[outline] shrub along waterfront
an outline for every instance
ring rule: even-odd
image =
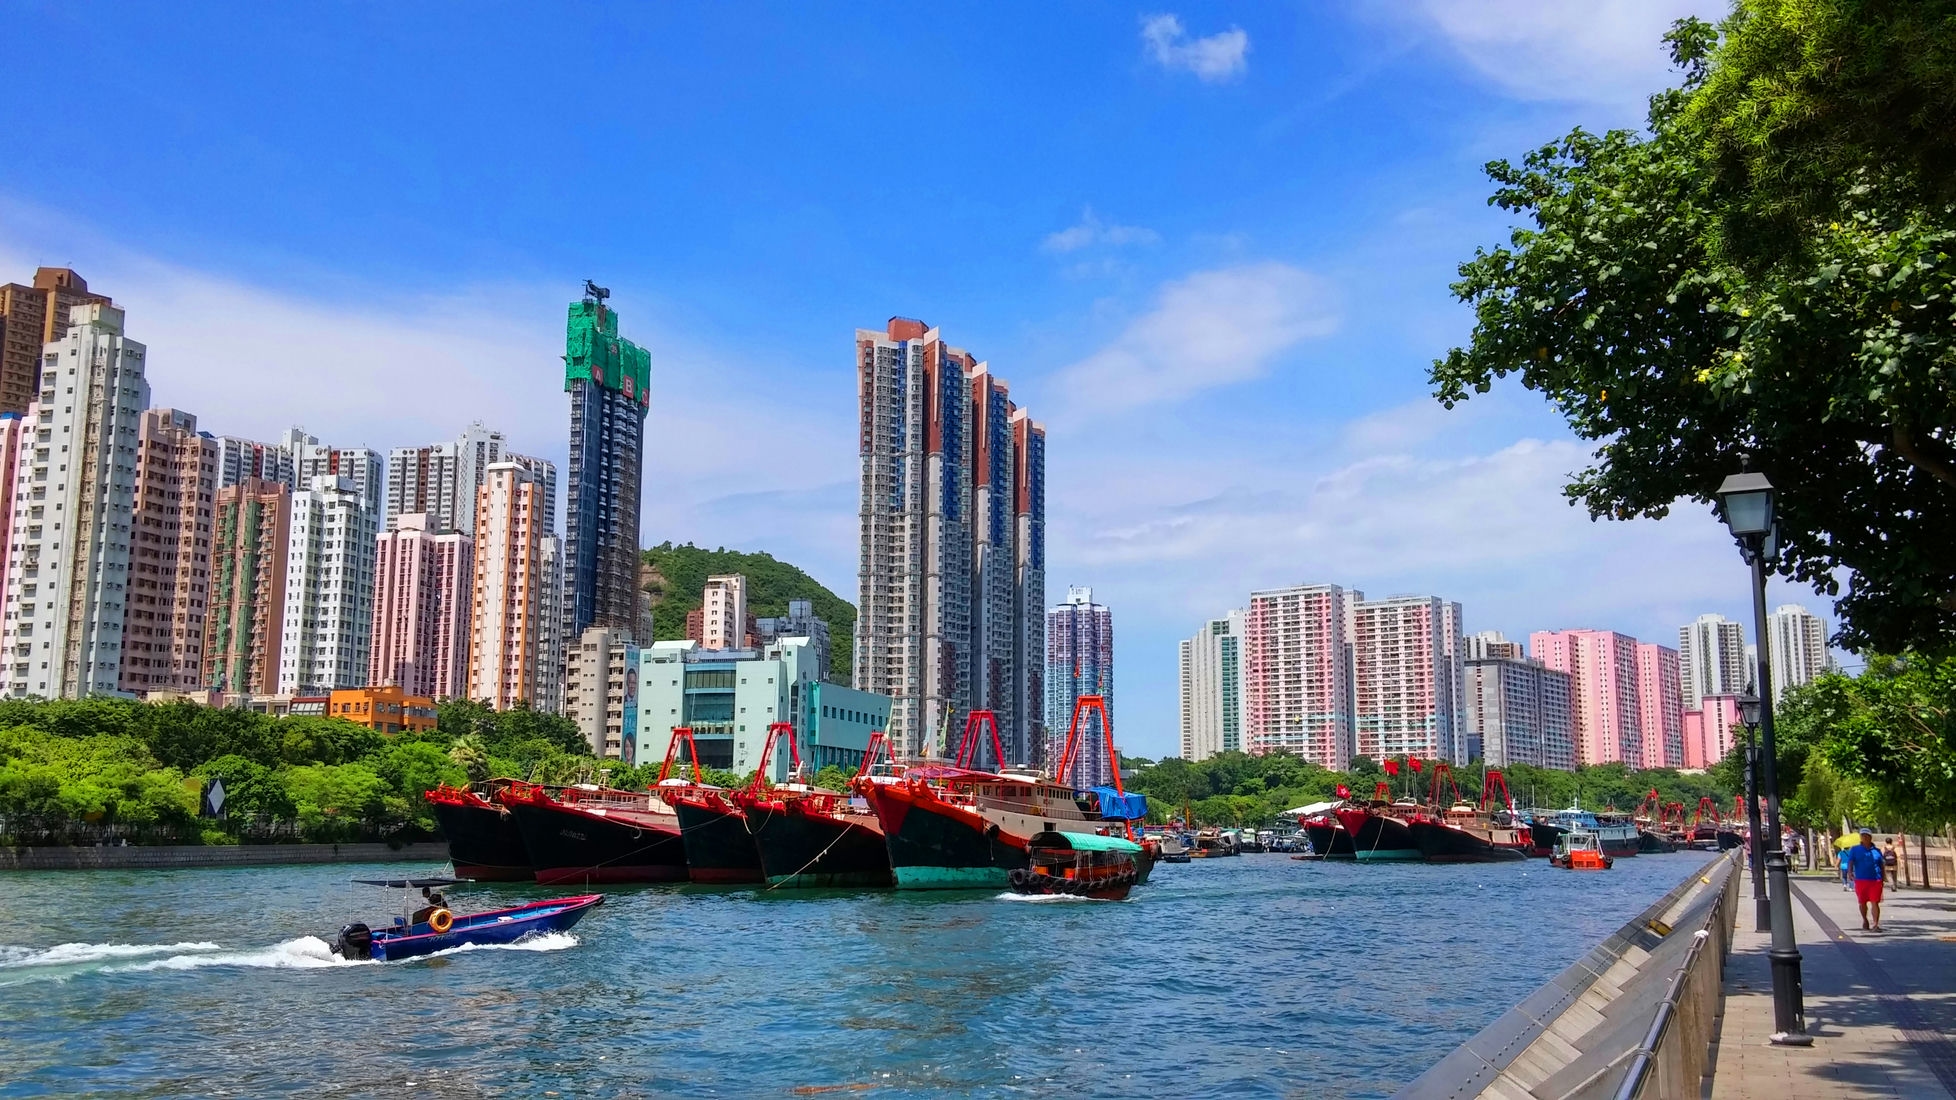
[[[72,701],[0,700],[0,843],[220,843],[270,841],[342,842],[426,839],[436,824],[421,794],[439,784],[507,774],[547,782],[638,780],[640,772],[594,759],[570,719],[518,709],[501,713],[467,700],[441,703],[436,732],[383,735],[339,718],[274,717],[243,710],[94,698]],[[198,818],[200,792],[210,779],[221,779],[226,793],[223,818]]]

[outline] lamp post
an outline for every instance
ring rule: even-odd
[[[1758,781],[1760,760],[1755,738],[1761,715],[1761,700],[1750,684],[1738,700],[1742,722],[1747,731],[1744,780],[1749,832],[1748,855],[1750,862],[1755,905],[1755,931],[1768,932],[1773,928],[1769,897],[1764,879],[1765,848],[1759,810],[1759,792]]]
[[[1757,645],[1757,676],[1760,730],[1759,771],[1766,804],[1766,864],[1772,944],[1769,952],[1774,994],[1775,1031],[1770,1040],[1779,1045],[1811,1045],[1804,1022],[1801,958],[1794,935],[1789,882],[1789,864],[1781,838],[1780,803],[1776,772],[1776,745],[1772,713],[1769,637],[1765,593],[1766,561],[1777,554],[1773,486],[1763,473],[1744,472],[1726,477],[1717,491],[1719,513],[1738,543],[1751,571]]]

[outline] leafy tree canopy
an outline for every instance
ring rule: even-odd
[[[1723,477],[1749,465],[1779,486],[1780,570],[1838,596],[1844,646],[1895,651],[1956,641],[1956,213],[1937,188],[1893,180],[1939,163],[1953,131],[1947,17],[1854,22],[1855,13],[1901,6],[1851,0],[1741,0],[1722,40],[1705,24],[1687,19],[1668,36],[1685,83],[1652,97],[1648,133],[1574,131],[1515,163],[1491,162],[1492,203],[1523,220],[1506,245],[1478,251],[1452,289],[1476,311],[1472,339],[1433,364],[1435,395],[1450,407],[1510,375],[1552,400],[1578,436],[1597,442],[1596,461],[1565,489],[1596,518],[1663,517],[1680,499],[1709,503]],[[1850,178],[1825,192],[1793,169],[1803,143],[1825,145]],[[1939,44],[1924,58],[1881,75],[1878,92],[1852,78],[1924,33]],[[1895,140],[1918,142],[1911,153],[1824,137],[1865,132],[1855,112],[1888,118]],[[1775,69],[1797,54],[1802,76]]]

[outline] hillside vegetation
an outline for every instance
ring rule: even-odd
[[[850,682],[856,609],[796,567],[763,552],[745,552],[666,542],[643,552],[642,586],[652,595],[655,640],[685,639],[687,613],[701,606],[703,585],[710,575],[739,574],[746,576],[749,611],[758,617],[785,615],[790,599],[810,599],[816,615],[828,623],[831,636],[831,675],[838,683]]]

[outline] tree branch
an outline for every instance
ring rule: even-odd
[[[1947,447],[1932,437],[1917,437],[1906,424],[1898,422],[1893,425],[1891,441],[1896,451],[1918,469],[1949,485],[1956,486],[1956,464],[1949,460]],[[1939,450],[1942,454],[1930,454]]]

